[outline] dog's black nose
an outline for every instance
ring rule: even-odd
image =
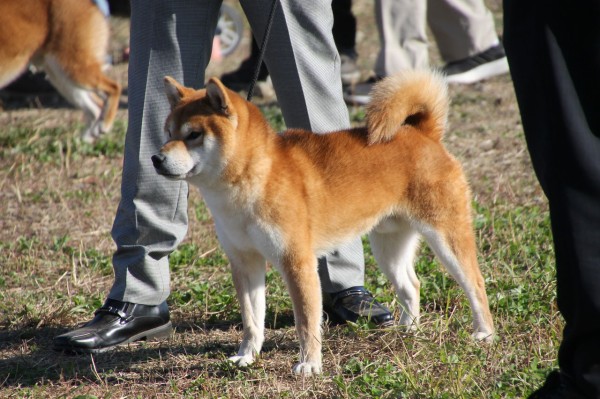
[[[158,169],[159,168],[160,168],[162,164],[166,157],[166,156],[161,153],[154,155],[151,157],[154,167]]]

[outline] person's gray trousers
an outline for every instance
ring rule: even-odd
[[[129,118],[122,179],[122,196],[111,233],[118,248],[113,257],[115,281],[107,297],[123,301],[152,305],[162,303],[170,293],[169,255],[183,239],[187,231],[188,183],[169,181],[155,172],[151,160],[164,141],[163,127],[169,108],[163,87],[163,77],[168,74],[187,86],[199,88],[204,85],[204,70],[210,59],[212,41],[221,1],[207,0],[131,0],[131,52],[129,64]],[[302,1],[280,0],[265,57],[287,127],[303,128],[322,133],[350,126],[348,112],[342,96],[339,58],[331,32],[333,21],[330,0]],[[357,238],[327,258],[328,267],[319,267],[324,292],[336,292],[353,286],[364,285],[364,262],[361,241]],[[253,30],[261,44],[272,0],[248,0],[241,2]]]
[[[375,0],[375,12],[381,45],[375,67],[375,73],[379,76],[390,76],[406,69],[429,69],[429,41],[427,35],[428,24],[444,62],[458,61],[484,51],[500,42],[495,29],[493,16],[483,0]]]

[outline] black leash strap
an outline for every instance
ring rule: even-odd
[[[254,76],[251,82],[248,90],[247,99],[249,102],[252,99],[255,86],[257,82],[266,49],[267,44],[272,26],[276,9],[277,8],[278,0],[273,0],[272,6],[270,12],[262,42],[260,49],[258,60],[256,64]]]

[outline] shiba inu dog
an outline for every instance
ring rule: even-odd
[[[85,141],[92,142],[101,134],[110,130],[118,108],[121,89],[120,85],[106,76],[102,70],[107,55],[109,36],[109,25],[104,15],[91,0],[22,0],[18,1],[2,0],[0,4],[0,87],[4,87],[20,76],[30,64],[44,70],[53,86],[71,103],[84,111],[88,126],[82,136]]]
[[[421,237],[427,242],[441,262],[464,290],[472,308],[475,340],[492,340],[494,329],[482,276],[478,265],[472,221],[469,187],[459,162],[448,153],[441,142],[446,126],[448,103],[445,82],[436,73],[423,71],[409,71],[382,81],[373,89],[371,102],[367,108],[367,126],[324,134],[295,129],[276,134],[255,106],[228,89],[216,78],[211,79],[204,90],[185,88],[170,77],[165,78],[166,92],[172,108],[164,127],[169,140],[152,159],[157,173],[171,179],[186,180],[199,188],[213,216],[218,237],[230,261],[244,326],[243,340],[238,353],[229,360],[243,366],[253,362],[263,343],[265,310],[265,260],[279,269],[287,286],[293,305],[297,333],[300,344],[300,359],[293,372],[308,374],[321,372],[321,292],[316,259],[356,236],[369,232],[373,253],[381,269],[394,285],[401,305],[400,324],[414,327],[419,321],[419,282],[412,263]]]

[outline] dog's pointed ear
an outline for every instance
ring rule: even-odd
[[[180,84],[173,78],[169,76],[164,77],[165,91],[172,110],[180,103],[181,99],[185,96],[189,89],[186,88]]]
[[[209,99],[211,106],[217,111],[229,116],[232,114],[232,105],[228,95],[226,87],[222,83],[218,78],[212,77],[208,82],[206,86],[207,95]]]

